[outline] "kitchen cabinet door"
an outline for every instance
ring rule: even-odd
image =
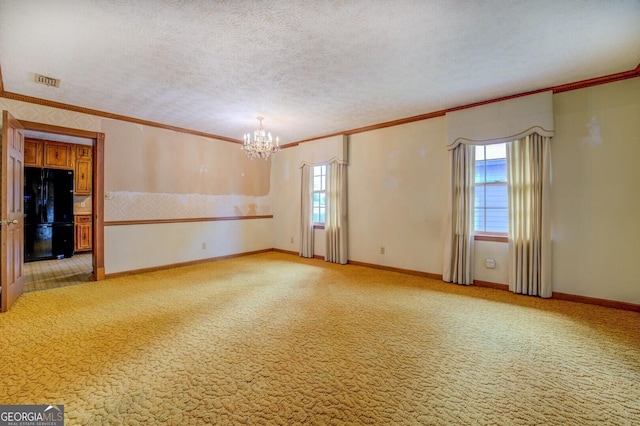
[[[92,250],[92,228],[91,215],[75,215],[75,227],[74,250],[76,252],[87,251]]]

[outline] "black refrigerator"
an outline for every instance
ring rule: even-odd
[[[74,255],[74,233],[73,194],[74,176],[73,171],[56,169],[25,167],[24,207],[25,215],[25,262],[47,259],[70,257]]]

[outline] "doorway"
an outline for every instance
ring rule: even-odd
[[[24,239],[25,243],[23,287],[24,292],[61,287],[89,281],[92,271],[90,228],[91,228],[92,184],[90,159],[94,140],[29,130],[25,130],[24,189]]]
[[[82,250],[70,257],[55,259],[29,262],[24,265],[25,273],[24,292],[53,288],[85,282],[104,279],[104,220],[103,216],[104,208],[104,134],[76,129],[19,120],[25,129],[25,135],[29,138],[92,146],[93,150],[91,175],[93,187],[90,197],[74,197],[74,208],[81,208],[80,212],[91,224],[91,232],[92,247],[88,250]]]

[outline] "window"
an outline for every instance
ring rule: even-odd
[[[475,176],[475,194],[474,227],[475,232],[498,233],[508,233],[508,203],[507,180],[506,143],[501,143],[476,147]]]
[[[312,219],[314,224],[319,224],[323,225],[325,223],[326,203],[325,201],[326,197],[326,165],[319,165],[313,167],[313,176]]]

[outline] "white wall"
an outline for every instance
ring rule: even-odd
[[[640,304],[640,132],[640,78],[618,82],[554,95],[554,111],[556,135],[552,143],[553,182],[552,186],[553,268],[553,291]]]
[[[444,227],[446,216],[445,206],[448,194],[449,157],[444,145],[445,122],[444,117],[352,135],[349,139],[348,197],[349,216],[349,259],[362,262],[432,273],[442,273]],[[386,254],[379,254],[382,246]]]
[[[290,251],[299,252],[300,246],[300,199],[301,173],[298,162],[297,147],[283,149],[272,158],[272,168],[271,177],[273,220],[274,248]]]
[[[445,117],[349,135],[348,198],[349,237],[348,260],[436,274],[442,274],[444,236],[450,167],[449,154],[445,147]],[[279,153],[274,160],[271,177],[272,197],[274,216],[274,248],[299,252],[300,202],[300,147],[291,147]],[[506,243],[476,242],[476,279],[506,284]],[[325,256],[324,231],[316,230],[314,234],[314,255]],[[491,270],[484,267],[485,257],[495,258],[496,268]],[[385,255],[379,252],[384,246]]]
[[[504,243],[487,241],[475,241],[474,248],[474,278],[475,280],[501,284],[508,284],[508,271],[507,267],[508,253],[508,244]],[[493,259],[495,264],[493,269],[487,268],[485,262],[488,258]]]
[[[349,135],[348,198],[349,235],[348,260],[436,274],[442,274],[444,236],[450,167],[449,154],[445,147],[445,117]],[[300,176],[298,146],[279,153],[273,164],[272,179],[274,214],[274,246],[279,249],[299,251],[300,201]],[[476,242],[476,279],[506,284],[506,243]],[[325,256],[324,232],[315,230],[315,255]],[[493,270],[484,267],[485,257],[495,258],[496,266]],[[379,254],[382,246],[386,254]],[[290,242],[293,235],[294,243]]]
[[[345,139],[340,135],[302,144],[285,149],[277,154],[272,158],[273,164],[271,176],[271,197],[273,205],[274,223],[274,248],[296,252],[300,252],[300,205],[301,167],[302,163],[313,164],[319,164],[328,162],[333,159],[345,160]],[[324,257],[326,244],[324,230],[316,229],[314,233],[314,255]]]
[[[619,82],[553,95],[556,134],[552,141],[552,187],[553,289],[557,292],[640,304],[640,268],[636,267],[640,254],[640,77]],[[442,274],[442,264],[449,176],[449,155],[445,148],[446,138],[445,117],[349,135],[348,203],[349,209],[349,260],[438,274]],[[295,235],[294,251],[298,251],[299,217],[299,171],[294,167],[295,147],[283,152],[274,164],[272,179],[274,211],[275,247],[291,250],[289,235]],[[474,276],[476,280],[507,284],[507,265],[508,245],[504,243],[475,241]],[[485,268],[485,258],[495,258],[496,269]],[[380,254],[380,247],[385,247],[385,255]]]
[[[272,219],[241,220],[200,222],[112,226],[105,227],[105,258],[109,259],[108,273],[129,271],[202,259],[206,259],[272,248],[273,232],[270,226]]]

